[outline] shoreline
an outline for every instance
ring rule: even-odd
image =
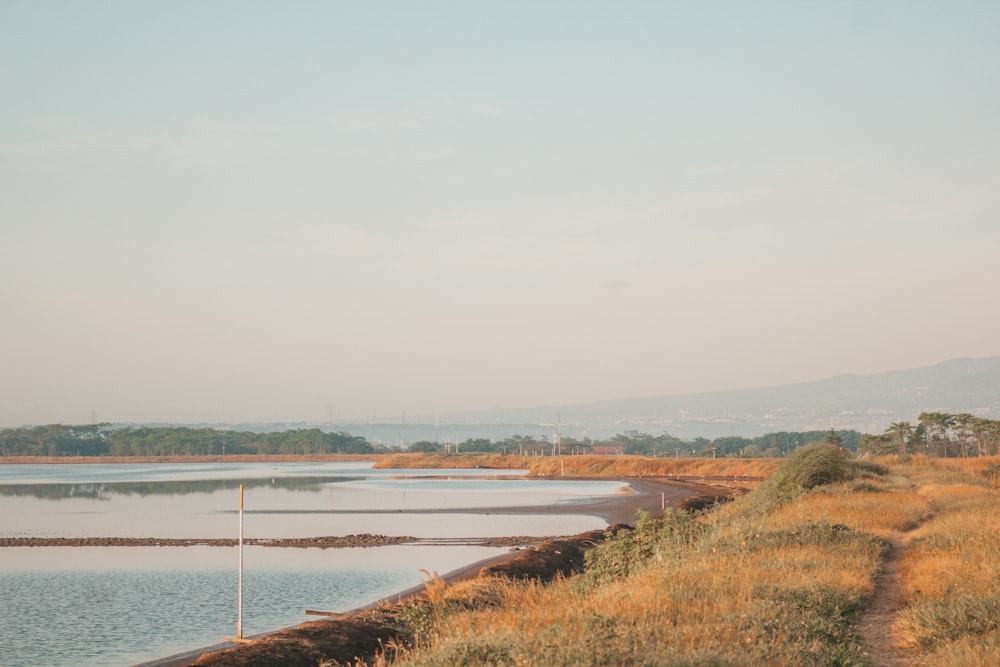
[[[203,656],[228,650],[241,645],[231,641],[224,640],[217,644],[193,649],[145,662],[135,664],[130,667],[190,667]],[[474,562],[451,571],[441,577],[450,584],[478,577],[484,568],[499,565],[513,559],[521,552],[517,548],[506,553]],[[422,594],[425,590],[424,584],[418,584],[411,587],[341,613],[328,612],[335,618],[349,617],[375,610],[386,604],[395,605]],[[303,624],[318,622],[306,620],[298,624],[254,634],[243,638],[252,642],[262,640],[284,632],[293,631]]]
[[[680,507],[694,499],[711,503],[739,492],[737,488],[664,478],[616,478],[623,484],[632,488],[632,492],[590,503],[560,506],[535,506],[528,508],[478,508],[477,513],[515,513],[583,514],[600,516],[608,523],[607,527],[572,538],[537,538],[541,545],[512,550],[507,553],[472,563],[440,576],[448,584],[477,578],[489,570],[502,573],[506,566],[516,571],[516,561],[530,559],[534,553],[548,550],[561,565],[555,567],[567,567],[564,552],[578,551],[582,560],[583,543],[590,543],[601,538],[606,531],[633,524],[636,513],[641,510],[657,516],[666,507]],[[321,621],[309,621],[247,637],[248,643],[222,642],[138,664],[132,667],[188,667],[211,655],[222,655],[234,651],[252,652],[256,644],[286,636],[292,641],[297,632],[325,625],[331,627],[341,624],[347,626],[386,605],[397,605],[424,593],[425,585],[417,585]],[[251,660],[239,664],[256,664]]]

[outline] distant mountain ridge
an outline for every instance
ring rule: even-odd
[[[486,438],[497,441],[516,435],[552,438],[557,427],[565,437],[603,439],[622,433],[670,434],[683,439],[712,438],[730,435],[752,437],[775,432],[850,429],[873,434],[882,433],[892,422],[916,421],[921,411],[968,412],[977,416],[1000,419],[1000,356],[984,358],[957,358],[931,366],[863,375],[842,375],[818,381],[753,389],[611,400],[578,404],[515,409],[470,411],[435,415],[412,415],[403,421],[314,423],[197,424],[188,426],[215,427],[262,432],[318,427],[325,430],[342,431],[388,445],[408,445],[420,440],[457,443],[470,438]]]
[[[467,423],[553,423],[556,418],[579,437],[585,433],[597,437],[632,430],[656,434],[665,431],[682,438],[734,435],[754,436],[775,431],[824,430],[828,428],[851,429],[878,434],[895,421],[915,421],[919,413],[927,411],[970,412],[979,416],[995,418],[1000,414],[1000,356],[985,358],[956,358],[932,366],[864,375],[843,375],[813,382],[743,390],[624,399],[539,408],[471,412],[448,415],[444,421]]]

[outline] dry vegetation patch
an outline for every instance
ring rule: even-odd
[[[640,515],[633,528],[619,527],[583,544],[550,544],[546,560],[560,568],[547,577],[529,560],[452,587],[429,576],[426,596],[399,609],[385,626],[396,631],[379,655],[362,657],[349,664],[383,667],[410,665],[802,665],[878,665],[882,664],[973,665],[994,664],[1000,644],[1000,582],[994,577],[1000,562],[1000,495],[983,472],[992,469],[917,457],[861,465],[827,446],[793,458],[750,494],[703,512],[666,511],[662,516]],[[618,475],[645,473],[647,461],[587,461],[577,456],[583,465]],[[892,604],[881,606],[877,633],[864,610],[886,600],[886,581],[892,581]],[[895,650],[900,641],[913,648],[903,657]],[[863,617],[866,641],[859,637]],[[888,564],[894,575],[883,576]]]
[[[918,492],[934,506],[935,515],[914,531],[902,567],[906,605],[899,615],[897,628],[908,643],[927,652],[929,664],[970,665],[991,664],[982,660],[997,643],[1000,630],[1000,582],[995,575],[1000,563],[1000,495],[976,470],[987,469],[980,464],[935,462],[926,466],[908,464],[908,470],[918,482]]]
[[[681,511],[666,511],[662,517],[640,516],[633,531],[621,531],[586,554],[586,575],[531,588],[531,596],[511,595],[508,603],[443,615],[412,649],[380,660],[380,665],[600,665],[710,665],[715,664],[864,665],[864,651],[853,629],[889,545],[883,539],[843,526],[793,516],[784,522],[771,521],[756,495],[774,493],[764,488],[727,506],[696,517]],[[792,494],[782,502],[796,502]]]
[[[857,636],[859,619],[874,592],[892,542],[905,546],[904,534],[914,536],[904,560],[906,606],[896,617],[897,633],[881,640],[895,643],[900,635],[926,652],[926,664],[988,665],[1000,640],[1000,594],[990,581],[1000,550],[996,495],[982,475],[933,461],[888,462],[888,475],[882,466],[857,465],[826,448],[799,459],[802,469],[778,471],[765,485],[743,498],[694,518],[668,512],[662,520],[640,519],[633,533],[622,532],[590,553],[586,576],[532,588],[530,596],[513,596],[509,602],[471,612],[467,618],[443,617],[425,643],[380,664],[431,665],[460,664],[477,665],[642,665],[857,665],[880,664],[886,653],[870,654]]]
[[[885,649],[902,639],[923,653],[904,656],[921,664],[990,665],[1000,644],[1000,584],[992,582],[1000,556],[1000,505],[988,465],[945,463],[924,457],[859,465],[832,448],[814,448],[787,464],[751,494],[696,517],[668,511],[662,518],[642,517],[631,532],[622,531],[589,553],[586,574],[546,585],[521,583],[487,606],[468,607],[460,615],[442,614],[414,648],[378,659],[380,665],[654,665],[878,665],[901,656]],[[877,637],[885,646],[862,645],[858,622],[875,592],[893,542],[902,555],[903,609],[887,617],[895,632]],[[644,469],[632,462],[631,474]]]
[[[857,545],[846,545],[841,549],[830,549],[820,545],[805,546],[797,545],[770,549],[755,554],[746,562],[746,572],[753,577],[754,585],[775,588],[787,585],[792,581],[798,581],[800,586],[816,586],[852,594],[856,593],[864,597],[873,591],[873,578],[881,553],[869,550],[862,558],[858,568],[830,568],[829,559],[854,559],[858,556],[852,549]]]
[[[909,530],[919,525],[932,513],[932,506],[926,498],[912,491],[854,491],[850,486],[845,485],[806,494],[796,502],[778,507],[765,522],[770,525],[780,525],[790,523],[822,522],[847,526],[854,530],[886,536]]]
[[[541,477],[576,477],[601,478],[658,477],[703,478],[713,480],[720,478],[763,478],[772,474],[781,464],[781,459],[654,458],[639,456],[607,456],[581,455],[550,457],[524,457],[516,455],[458,455],[404,453],[384,456],[375,464],[376,468],[392,469],[437,468],[484,468],[502,470],[527,470],[529,475]]]
[[[599,477],[670,477],[715,479],[720,478],[763,478],[773,473],[782,463],[777,459],[743,459],[677,458],[653,458],[637,456],[575,456],[571,457],[533,457],[526,460],[526,466],[532,475],[552,477],[563,475],[577,475]]]

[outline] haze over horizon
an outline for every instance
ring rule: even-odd
[[[0,371],[0,426],[99,421],[198,423],[310,421],[570,404],[625,398],[756,388],[933,365],[952,358],[997,356],[1000,209],[1000,43],[1000,4],[979,2],[699,3],[306,3],[81,3],[41,0],[0,4]]]

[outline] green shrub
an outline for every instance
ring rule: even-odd
[[[675,554],[695,540],[698,530],[689,513],[682,510],[667,508],[661,517],[655,518],[645,511],[639,510],[634,530],[619,530],[607,533],[607,540],[584,554],[586,574],[592,582],[610,579],[621,579],[646,566],[652,561],[660,560],[668,554]]]

